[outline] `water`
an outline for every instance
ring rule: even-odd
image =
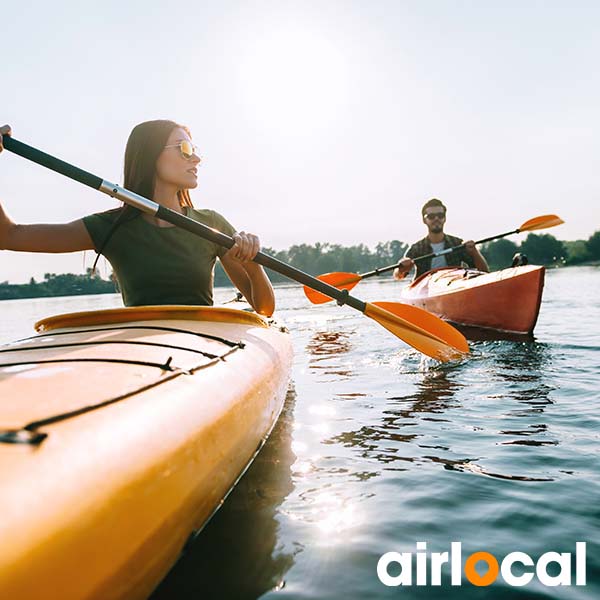
[[[534,341],[491,340],[472,342],[472,357],[458,364],[440,365],[412,351],[378,325],[353,310],[329,305],[310,308],[298,287],[278,288],[278,315],[292,331],[295,349],[293,379],[282,417],[263,451],[204,532],[156,591],[152,600],[211,598],[319,599],[390,598],[600,598],[600,464],[598,452],[600,436],[600,267],[575,267],[549,271]],[[462,541],[463,557],[482,549],[501,559],[514,550],[528,553],[534,560],[547,551],[575,552],[575,541],[587,541],[587,587],[544,587],[535,579],[527,587],[511,588],[499,579],[489,588],[477,588],[464,579],[461,587],[449,587],[449,576],[443,570],[442,588],[416,587],[389,588],[380,583],[376,571],[379,556],[388,551],[415,552],[417,541],[426,542],[429,552],[448,552],[452,541]],[[32,321],[56,312],[118,306],[121,300],[113,295],[0,302],[0,342],[31,334]],[[354,294],[368,301],[397,299],[400,284],[369,279],[357,287]],[[217,301],[228,299],[232,291],[220,288]]]

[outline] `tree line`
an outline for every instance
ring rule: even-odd
[[[344,246],[337,244],[322,243],[293,245],[289,249],[278,251],[271,248],[263,248],[264,252],[307,273],[314,275],[335,271],[354,272],[362,272],[371,270],[397,262],[402,258],[408,248],[407,244],[397,240],[378,243],[373,250],[363,244],[351,246]],[[215,271],[215,286],[231,285],[219,263]],[[277,273],[269,271],[269,277],[274,283],[289,282],[289,279]]]
[[[38,282],[32,277],[27,284],[9,284],[7,281],[0,283],[0,300],[28,298],[82,295],[91,294],[116,293],[115,283],[111,280],[105,280],[96,273],[92,273],[92,269],[87,269],[87,274],[63,274],[45,273],[43,281]]]
[[[333,271],[364,272],[396,263],[404,256],[409,245],[398,240],[378,243],[373,250],[363,244],[351,246],[323,243],[294,245],[287,249],[279,251],[264,247],[264,252],[303,271],[315,275]],[[510,266],[514,254],[518,252],[526,254],[530,263],[551,266],[575,265],[593,261],[600,261],[600,231],[596,231],[588,240],[561,241],[548,234],[530,234],[519,244],[507,239],[502,239],[484,244],[481,249],[493,271]],[[6,281],[0,284],[0,300],[42,297],[110,293],[119,292],[116,283],[112,278],[107,280],[88,269],[86,274],[61,274],[45,273],[43,281],[37,282],[33,277],[28,284],[11,284]],[[218,262],[215,271],[215,286],[226,286],[232,284]],[[274,283],[290,281],[277,273],[269,271],[269,276]]]
[[[519,252],[527,255],[530,264],[537,264],[551,266],[576,265],[600,260],[600,231],[597,231],[586,240],[568,241],[562,241],[549,234],[543,234],[539,235],[530,233],[525,240],[518,244],[506,238],[484,244],[481,249],[491,269],[496,270],[509,266],[515,253]]]

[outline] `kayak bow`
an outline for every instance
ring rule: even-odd
[[[449,268],[442,268],[425,273],[402,291],[402,301],[424,309],[452,323],[519,334],[531,334],[535,326],[539,312],[544,282],[544,266],[527,265],[505,269],[497,272],[487,273],[469,269]]]
[[[52,317],[37,324],[39,335],[0,347],[0,466],[3,476],[3,492],[0,498],[0,598],[43,598],[52,590],[65,600],[78,598],[117,599],[146,598],[175,562],[190,535],[201,528],[220,505],[254,457],[276,421],[284,401],[291,365],[291,343],[286,330],[252,313],[232,309],[182,306],[125,308]]]

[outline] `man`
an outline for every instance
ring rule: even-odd
[[[415,262],[414,258],[461,245],[464,241],[460,238],[443,233],[446,216],[446,208],[440,200],[434,198],[425,203],[422,208],[422,219],[428,230],[428,235],[411,246],[408,250],[405,257],[399,263],[399,267],[394,270],[394,278],[399,280],[404,278],[409,271],[416,265],[416,278],[432,269],[449,266],[461,266],[461,263],[465,263],[470,267],[482,271],[489,272],[489,268],[485,259],[481,254],[472,240],[464,242],[464,247],[453,252],[441,256]]]

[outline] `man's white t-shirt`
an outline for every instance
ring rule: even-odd
[[[431,265],[431,269],[434,269],[443,267],[447,267],[446,255],[436,257],[432,258]],[[431,243],[431,246],[434,253],[440,252],[440,251],[444,250],[445,245],[443,241],[439,243]]]

